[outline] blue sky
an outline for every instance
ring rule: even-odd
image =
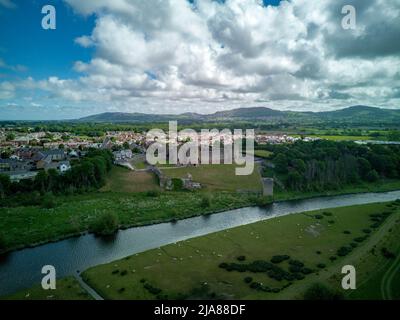
[[[246,106],[262,106],[287,110],[332,110],[358,104],[392,108],[398,108],[400,96],[400,45],[398,39],[400,28],[395,12],[400,12],[399,0],[387,0],[383,7],[378,0],[335,0],[315,1],[289,0],[163,0],[162,5],[156,0],[28,0],[0,0],[0,120],[23,119],[72,119],[96,113],[117,111],[126,112],[173,113],[193,112],[206,113]],[[341,25],[341,5],[353,4],[357,10],[358,31],[344,31]],[[48,4],[56,6],[57,30],[44,30],[41,26],[42,17],[41,8]],[[368,10],[376,7],[379,2],[381,10]]]
[[[80,35],[90,33],[94,26],[95,20],[93,15],[86,17],[74,14],[73,9],[62,1],[36,0],[20,1],[15,2],[16,8],[8,9],[0,6],[0,56],[6,64],[11,66],[22,65],[28,68],[26,73],[35,78],[45,78],[57,74],[60,78],[69,77],[77,76],[72,67],[74,62],[78,60],[86,61],[90,59],[92,53],[90,49],[83,48],[74,43],[74,39]],[[57,12],[57,30],[46,30],[42,29],[41,24],[42,17],[44,16],[41,12],[42,7],[47,4],[55,5]],[[0,72],[8,77],[20,77],[24,75],[9,69],[2,69]]]

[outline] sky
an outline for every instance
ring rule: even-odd
[[[0,120],[47,120],[74,119],[103,112],[133,112],[171,114],[188,112],[207,113],[236,108],[262,106],[280,110],[327,111],[359,104],[400,110],[400,0],[292,0],[288,1],[270,0],[8,0],[0,0]],[[43,5],[53,5],[56,10],[56,30],[46,30],[41,27]],[[356,24],[354,29],[344,29],[342,24],[344,5],[352,5],[356,11]]]

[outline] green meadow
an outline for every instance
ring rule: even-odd
[[[92,268],[83,273],[84,280],[106,299],[202,299],[302,299],[304,293],[312,283],[321,282],[342,293],[345,298],[363,299],[374,298],[375,286],[379,284],[394,261],[381,255],[383,248],[399,255],[400,219],[399,206],[385,203],[346,207],[289,215],[231,229],[180,242],[131,256],[118,261]],[[342,276],[341,267],[346,264],[353,264],[357,270],[357,280],[360,285],[359,291],[344,292],[340,286]],[[394,296],[399,294],[398,277],[393,277],[387,286]],[[377,268],[383,271],[378,278],[374,278]]]
[[[164,174],[172,178],[183,178],[190,174],[192,175],[193,181],[200,182],[206,191],[224,191],[235,192],[239,190],[248,191],[256,191],[261,192],[262,190],[261,179],[257,164],[255,166],[252,174],[250,175],[242,176],[236,175],[235,170],[237,166],[233,164],[213,165],[201,165],[197,167],[190,167],[168,168],[162,169]]]

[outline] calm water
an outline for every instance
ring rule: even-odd
[[[273,204],[266,208],[253,207],[227,211],[209,216],[192,218],[172,223],[166,223],[149,226],[133,228],[121,231],[112,239],[103,240],[92,235],[87,235],[20,251],[16,251],[0,257],[0,295],[9,294],[21,289],[26,288],[40,282],[42,278],[41,269],[44,265],[54,265],[57,272],[57,278],[75,274],[92,266],[109,262],[123,257],[171,243],[206,234],[279,216],[306,211],[377,202],[391,201],[400,198],[400,191],[351,195],[315,198],[306,200],[281,202]]]

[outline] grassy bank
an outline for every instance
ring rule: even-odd
[[[390,260],[382,256],[381,251],[384,245],[389,250],[396,250],[392,245],[400,240],[399,219],[400,215],[399,206],[391,206],[382,203],[303,213],[277,218],[211,234],[155,249],[85,271],[83,275],[87,282],[106,299],[209,298],[257,299],[284,299],[301,298],[308,286],[316,281],[320,281],[339,291],[342,276],[341,267],[345,264],[351,263],[357,267],[357,282],[367,284],[376,267]],[[380,226],[371,227],[374,223],[373,218],[377,213],[379,217],[388,216]],[[370,253],[377,259],[366,259]],[[273,265],[272,269],[264,270],[268,264]],[[300,263],[301,268],[290,268]]]
[[[229,193],[220,193],[206,194],[210,201],[205,205],[203,201],[205,195],[201,193],[183,192],[166,192],[154,195],[145,193],[101,192],[67,197],[58,197],[56,207],[48,209],[37,206],[32,206],[9,208],[1,208],[0,223],[5,245],[8,250],[59,240],[69,236],[76,235],[86,232],[93,223],[102,215],[106,213],[115,213],[118,217],[120,227],[123,228],[163,222],[242,207],[254,205],[255,201],[251,196]]]

